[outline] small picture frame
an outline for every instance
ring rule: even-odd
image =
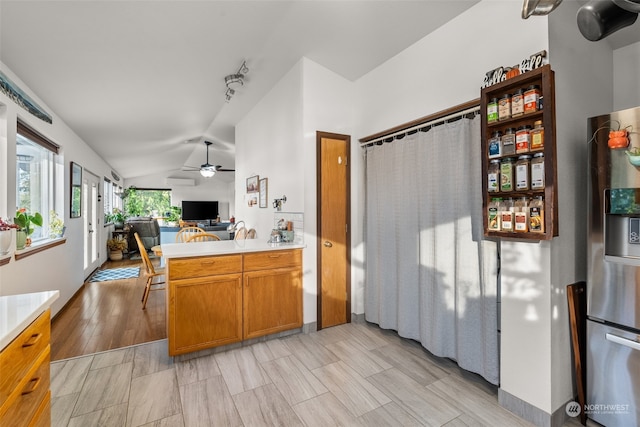
[[[268,192],[268,178],[264,178],[259,180],[259,207],[262,208],[267,208]]]
[[[70,218],[77,218],[81,217],[82,193],[82,167],[78,164],[74,162],[70,162],[71,168],[71,175],[70,180],[71,186],[70,209]]]
[[[246,179],[246,192],[249,193],[254,193],[259,191],[259,177],[260,176],[256,175]]]

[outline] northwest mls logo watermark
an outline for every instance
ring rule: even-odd
[[[568,416],[573,417],[579,416],[583,409],[587,415],[599,414],[618,415],[630,415],[629,404],[585,404],[583,408],[581,408],[578,402],[573,401],[566,404],[565,410]]]

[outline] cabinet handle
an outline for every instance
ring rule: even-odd
[[[28,390],[23,390],[21,394],[23,395],[27,395],[35,391],[38,387],[41,380],[41,378],[40,377],[36,377],[31,379],[28,384],[32,385],[31,386]]]
[[[279,254],[277,255],[269,255],[269,258],[278,258],[282,256]]]
[[[201,265],[206,266],[213,265],[214,263],[214,261],[201,261]]]
[[[39,334],[34,334],[26,341],[22,344],[23,349],[24,348],[29,347],[34,345],[41,339],[42,335],[43,334],[37,333]]]
[[[324,244],[325,247],[330,247],[328,248],[332,247],[332,243],[329,241],[325,241]]]

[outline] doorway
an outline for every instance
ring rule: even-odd
[[[317,150],[317,217],[318,287],[317,330],[351,322],[350,256],[351,249],[350,232],[350,136],[323,132],[317,132],[316,140]]]
[[[83,174],[82,189],[82,204],[84,239],[84,278],[88,277],[96,269],[100,266],[99,253],[99,225],[98,192],[100,181],[99,177],[93,174],[85,169]]]

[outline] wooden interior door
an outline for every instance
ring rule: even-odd
[[[351,322],[350,281],[350,174],[349,163],[350,137],[345,135],[317,132],[317,176],[318,187],[317,195],[318,217],[318,329]]]

